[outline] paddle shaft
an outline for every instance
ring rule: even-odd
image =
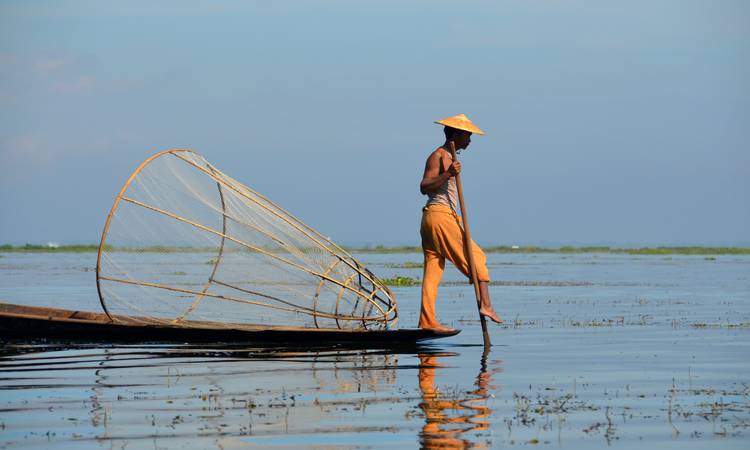
[[[460,173],[455,175],[455,178],[459,201],[463,226],[464,244],[464,248],[468,263],[470,276],[473,284],[477,303],[485,348],[490,347],[491,343],[487,327],[486,319],[481,313],[481,293],[473,253],[471,247],[471,235],[468,220],[467,210],[463,195],[461,177]],[[458,160],[454,142],[450,139],[449,144],[449,149],[454,161]]]

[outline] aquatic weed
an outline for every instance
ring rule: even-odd
[[[387,285],[392,286],[413,286],[421,284],[421,280],[405,276],[398,276],[390,278],[381,279],[381,281]]]

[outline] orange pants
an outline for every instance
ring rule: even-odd
[[[424,273],[423,278],[421,312],[419,322],[419,328],[432,328],[440,325],[435,316],[435,303],[438,292],[438,287],[444,271],[446,257],[463,273],[471,279],[464,246],[463,231],[459,217],[450,207],[443,205],[429,205],[423,209],[421,228],[422,245],[424,254]],[[472,240],[471,247],[479,281],[490,281],[484,251]]]

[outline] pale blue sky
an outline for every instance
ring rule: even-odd
[[[441,143],[441,129],[431,121],[464,112],[488,133],[477,137],[463,158],[465,191],[474,237],[483,244],[750,244],[750,1],[673,0],[587,1],[564,0],[470,1],[340,1],[206,2],[0,1],[0,243],[97,243],[109,207],[128,174],[151,153],[171,147],[191,147],[228,174],[272,198],[324,234],[344,244],[417,244],[422,197],[417,189],[426,155]]]

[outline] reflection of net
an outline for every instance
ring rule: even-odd
[[[131,176],[115,202],[103,234],[97,268],[97,279],[102,306],[108,314],[138,316],[145,322],[201,326],[200,321],[271,326],[297,326],[314,328],[385,329],[395,326],[397,319],[395,299],[387,287],[349,254],[261,195],[219,171],[198,154],[188,150],[170,150],[150,157]]]

